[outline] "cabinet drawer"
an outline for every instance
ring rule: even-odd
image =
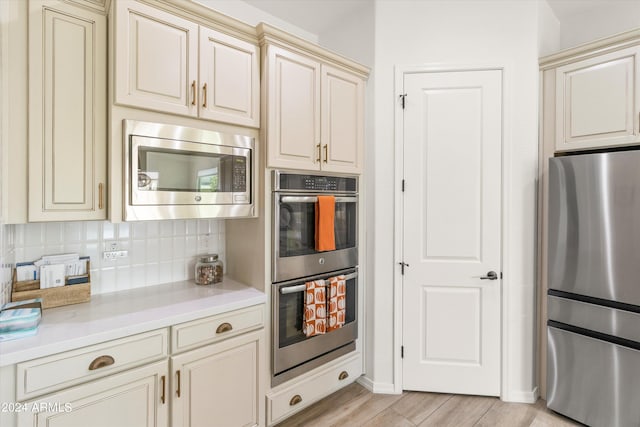
[[[176,353],[221,340],[263,327],[264,321],[264,304],[254,306],[202,319],[173,326],[171,333],[172,353]]]
[[[17,369],[17,397],[19,401],[118,372],[163,358],[168,356],[168,336],[167,329],[162,329],[111,341],[18,364]]]
[[[349,358],[331,366],[306,379],[297,382],[292,386],[267,396],[268,419],[270,425],[280,421],[326,396],[351,383],[362,374],[362,362],[360,352]]]

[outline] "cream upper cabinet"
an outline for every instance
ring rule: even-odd
[[[566,151],[640,143],[640,47],[636,46],[593,57],[558,67],[555,72],[556,86],[556,115],[556,151]]]
[[[323,65],[321,69],[322,81],[321,111],[322,121],[321,135],[322,147],[322,170],[333,172],[362,172],[363,154],[364,110],[364,81],[360,78],[328,65]]]
[[[106,219],[105,198],[107,139],[106,118],[107,27],[105,15],[61,1],[30,1],[29,6],[29,132],[28,221],[99,220]]]
[[[237,124],[252,127],[259,127],[259,96],[260,92],[259,63],[259,48],[255,45],[232,37],[217,31],[204,27],[200,27],[200,73],[200,118]]]
[[[218,427],[263,425],[261,406],[264,399],[260,385],[260,369],[261,359],[266,357],[262,349],[263,331],[243,335],[171,357],[172,381],[172,427],[192,427],[203,426]]]
[[[166,360],[71,388],[24,403],[25,410],[18,414],[18,427],[48,426],[63,427],[112,426],[168,427],[169,412],[168,391],[168,364]]]
[[[320,170],[321,161],[320,118],[321,111],[320,104],[320,62],[275,46],[268,46],[267,84],[267,102],[266,106],[267,120],[268,167]]]
[[[263,74],[263,90],[264,126],[267,145],[267,167],[348,173],[361,173],[363,169],[364,121],[364,87],[368,72],[367,68],[267,25],[259,24],[258,29],[263,47]]]
[[[236,38],[151,6],[130,0],[118,0],[116,4],[115,49],[115,103],[129,106],[259,128],[259,57],[257,45]]]
[[[177,114],[197,116],[198,25],[174,15],[137,2],[117,0],[115,4],[116,8],[116,18],[115,99],[116,103]]]

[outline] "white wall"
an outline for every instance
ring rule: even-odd
[[[538,54],[540,57],[554,53],[560,50],[561,28],[560,22],[546,0],[539,0],[538,5],[539,5],[538,28],[538,46],[539,44]]]
[[[243,1],[233,0],[194,0],[197,2],[217,11],[253,26],[261,22],[265,22],[297,36],[312,42],[318,43],[318,35],[308,31],[292,23],[279,18],[253,6]]]
[[[565,16],[560,16],[561,29],[560,48],[564,49],[629,30],[635,29],[640,27],[640,1],[636,0],[609,0],[604,4],[591,8],[582,13]]]
[[[372,370],[368,373],[377,388],[387,390],[399,381],[394,376],[393,317],[394,243],[393,227],[394,217],[394,184],[393,180],[394,148],[394,66],[399,65],[488,65],[505,66],[506,73],[505,108],[506,125],[505,144],[509,161],[504,166],[504,192],[507,203],[503,271],[505,275],[503,297],[509,309],[503,337],[507,344],[503,398],[509,400],[526,400],[532,398],[535,385],[534,347],[535,335],[535,198],[537,158],[538,52],[538,5],[536,0],[520,0],[516,2],[477,0],[444,1],[376,0],[375,23],[375,72],[370,82],[374,87],[375,96],[374,123],[374,141],[368,141],[367,150],[373,150],[373,185],[375,189],[373,235],[369,242],[375,249],[374,258],[368,261],[373,265],[374,305],[369,308],[375,315],[375,339],[373,346]]]

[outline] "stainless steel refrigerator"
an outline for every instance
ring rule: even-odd
[[[548,318],[547,325],[548,350],[547,369],[547,405],[551,409],[590,426],[640,426],[640,151],[619,151],[603,153],[570,155],[550,159],[549,174]]]

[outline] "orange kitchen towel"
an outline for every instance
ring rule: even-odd
[[[329,307],[327,331],[329,332],[340,328],[345,324],[346,308],[346,280],[344,275],[329,278],[330,285],[329,288]]]
[[[318,280],[305,283],[306,288],[305,295],[305,299],[303,331],[307,337],[326,333],[326,289],[324,280]]]
[[[328,251],[335,250],[335,233],[334,229],[335,211],[335,196],[317,196],[318,201],[315,206],[315,247],[316,251]]]

